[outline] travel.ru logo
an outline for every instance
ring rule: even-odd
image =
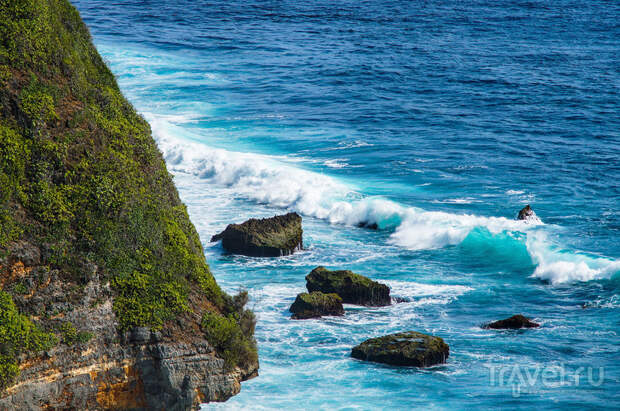
[[[538,387],[550,388],[563,387],[578,387],[582,386],[599,387],[604,383],[605,379],[604,367],[579,367],[573,370],[567,370],[564,364],[543,365],[531,366],[522,366],[518,364],[508,365],[498,365],[488,364],[484,366],[489,369],[489,382],[491,386],[508,387],[512,387],[512,396],[516,398],[523,393],[532,392]]]

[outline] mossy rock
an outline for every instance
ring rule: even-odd
[[[442,338],[412,331],[407,332],[398,333],[367,340],[352,349],[351,356],[357,359],[400,366],[428,367],[438,364],[445,363],[449,355],[449,346],[444,342]]]
[[[291,318],[296,319],[301,319],[318,318],[325,315],[338,316],[344,315],[344,310],[342,304],[342,300],[336,293],[326,294],[317,291],[310,293],[299,293],[295,301],[291,306],[289,310],[293,314]]]
[[[231,224],[222,232],[212,237],[211,242],[222,240],[222,245],[226,251],[236,254],[259,257],[275,257],[293,254],[295,251],[303,248],[302,233],[302,217],[296,213],[288,213],[288,214],[261,219],[250,219],[241,224]]]
[[[341,297],[344,303],[368,306],[385,306],[391,304],[390,291],[389,286],[374,281],[364,276],[352,272],[348,270],[331,271],[319,265],[306,278],[308,292],[320,291],[324,293],[336,293]]]
[[[484,326],[484,328],[497,329],[510,329],[531,328],[535,328],[540,326],[540,324],[533,322],[525,316],[518,314],[520,315],[515,315],[509,318],[489,323]]]

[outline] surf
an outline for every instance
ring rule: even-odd
[[[192,136],[192,132],[181,125],[192,121],[191,117],[173,117],[144,113],[152,128],[155,137],[172,172],[189,174],[204,182],[205,191],[213,184],[230,190],[228,195],[276,208],[298,212],[305,216],[317,218],[334,225],[369,226],[389,231],[388,243],[412,251],[430,250],[465,244],[465,249],[475,243],[476,247],[505,255],[521,264],[535,267],[531,276],[555,285],[559,284],[616,278],[620,271],[620,262],[609,258],[566,249],[550,240],[546,230],[554,230],[554,226],[549,226],[538,220],[528,222],[502,217],[450,213],[443,211],[431,211],[398,203],[386,198],[366,195],[354,186],[328,175],[299,167],[300,159],[231,151],[198,143],[200,136]]]

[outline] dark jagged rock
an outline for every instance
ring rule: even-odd
[[[497,329],[509,329],[532,328],[539,327],[540,325],[530,320],[522,315],[515,315],[509,318],[493,322],[485,325],[484,328]]]
[[[306,286],[309,292],[319,291],[325,293],[336,293],[341,297],[344,303],[368,306],[383,306],[391,304],[390,291],[388,286],[374,281],[366,277],[352,272],[348,270],[331,271],[319,266],[306,276]]]
[[[519,211],[517,219],[520,220],[527,222],[539,222],[540,220],[534,211],[530,206],[529,204]]]
[[[344,310],[342,304],[342,300],[336,293],[326,294],[319,292],[314,292],[310,293],[300,293],[288,311],[293,312],[292,319],[301,319],[318,318],[322,316],[340,316],[344,315]]]
[[[367,340],[352,349],[351,356],[357,359],[401,366],[429,367],[438,364],[444,363],[449,355],[449,347],[440,337],[432,336],[417,332],[410,331],[408,332],[398,333]]]
[[[261,219],[250,219],[241,224],[231,224],[222,232],[212,237],[211,242],[222,240],[222,245],[228,252],[250,256],[263,257],[274,257],[292,254],[303,247],[302,234],[302,218],[296,213],[288,213],[288,214]]]

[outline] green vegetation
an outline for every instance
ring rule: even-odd
[[[309,293],[302,293],[298,294],[294,302],[288,310],[293,313],[292,319],[298,319],[317,318],[325,315],[344,315],[344,309],[342,305],[342,298],[338,295],[334,293],[327,294],[317,291]]]
[[[325,305],[332,302],[341,303],[342,299],[338,295],[334,293],[327,294],[320,292],[316,291],[311,293],[302,293],[298,294],[298,298],[303,302],[312,306],[318,306]]]
[[[209,300],[213,318],[222,318],[235,336],[225,341],[237,341],[243,336],[248,349],[255,345],[243,323],[249,314],[235,306],[235,300],[221,291],[207,266],[199,238],[180,199],[146,122],[123,97],[113,76],[93,46],[89,33],[74,7],[66,0],[13,0],[0,3],[0,265],[11,243],[21,239],[46,250],[40,264],[59,272],[62,281],[76,284],[73,296],[67,296],[68,301],[80,301],[81,285],[85,284],[84,262],[96,264],[103,281],[109,281],[114,295],[113,307],[122,331],[139,325],[158,329],[185,312],[198,309],[190,301],[190,294]],[[64,344],[72,344],[86,339],[66,324],[62,331]],[[2,375],[15,375],[10,360],[3,361]],[[24,291],[22,287],[4,289],[9,293]],[[229,348],[221,341],[217,345],[223,353]],[[51,313],[41,313],[42,318],[49,318]]]
[[[11,383],[18,373],[17,357],[21,354],[30,352],[34,353],[47,350],[57,343],[54,334],[43,332],[36,326],[25,316],[19,313],[10,295],[4,292],[0,291],[0,389],[4,388]]]
[[[331,271],[321,266],[312,269],[312,272],[305,277],[307,282],[306,286],[309,292],[318,291],[326,293],[336,293],[341,297],[344,303],[355,304],[370,306],[382,306],[391,304],[390,294],[390,290],[388,286],[372,280],[364,276],[352,272],[348,270],[341,270]]]
[[[81,344],[88,342],[93,336],[93,334],[89,332],[85,331],[78,331],[74,325],[70,322],[66,322],[61,325],[60,330],[62,337],[62,342],[70,346],[76,343]]]
[[[227,316],[223,316],[210,312],[206,312],[203,316],[201,325],[209,342],[213,345],[216,350],[221,353],[229,369],[239,366],[243,367],[255,363],[258,359],[258,355],[255,341],[253,337],[256,320],[252,311],[244,309],[248,297],[245,291],[232,298],[228,297],[230,300],[230,305],[235,311],[229,312]]]
[[[0,7],[0,64],[13,74],[1,92],[3,107],[0,128],[0,179],[3,189],[0,204],[2,228],[0,246],[18,238],[27,238],[37,245],[44,242],[52,245],[48,264],[79,277],[79,261],[88,258],[105,269],[118,296],[114,306],[123,329],[144,325],[159,328],[178,313],[188,310],[187,297],[192,284],[198,283],[213,301],[223,310],[221,292],[208,269],[197,234],[188,217],[151,135],[148,125],[122,96],[112,75],[92,46],[88,32],[74,8],[65,0],[21,0],[2,3]],[[27,215],[25,221],[19,221],[10,210],[23,209]]]
[[[231,224],[222,232],[212,237],[211,241],[221,240],[225,249],[230,252],[252,256],[277,256],[290,254],[302,246],[302,219],[296,212],[262,219],[250,219],[241,224]]]
[[[307,281],[321,281],[329,284],[332,288],[337,289],[349,287],[354,284],[364,287],[371,287],[377,283],[367,277],[357,274],[349,270],[336,270],[332,271],[320,266],[314,269],[306,278]]]

